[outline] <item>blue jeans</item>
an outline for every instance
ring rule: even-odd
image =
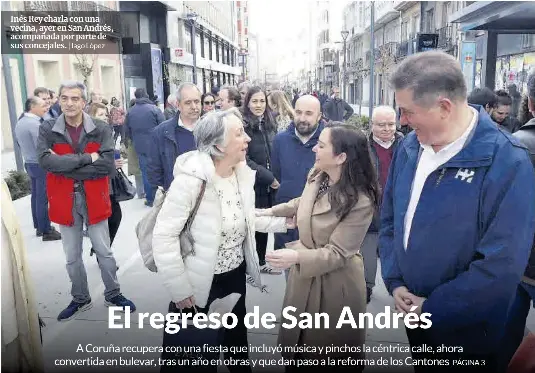
[[[503,369],[506,369],[515,352],[520,345],[524,337],[527,317],[529,313],[531,303],[535,301],[535,287],[522,282],[517,288],[516,294],[508,313],[507,321],[505,325],[504,337],[501,344],[502,354],[500,363]]]
[[[47,233],[51,230],[51,225],[48,213],[48,201],[46,187],[46,173],[37,163],[25,163],[25,168],[31,180],[31,208],[34,227],[38,232]]]
[[[149,183],[147,171],[148,165],[149,160],[147,155],[138,153],[139,164],[143,182],[146,199],[147,202],[152,205],[154,201],[155,196],[157,187],[154,187]]]

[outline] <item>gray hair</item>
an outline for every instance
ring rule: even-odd
[[[64,88],[71,89],[80,89],[81,91],[81,96],[84,101],[87,101],[87,89],[85,85],[81,82],[77,81],[65,81],[63,82],[62,82],[59,88],[58,95],[62,96],[61,95]]]
[[[465,101],[467,97],[467,89],[463,74],[459,63],[454,57],[444,52],[434,51],[428,51],[415,54],[405,59],[397,68],[391,77],[390,82],[395,90],[401,90],[408,89],[412,91],[414,101],[423,106],[430,107],[439,96],[446,97],[454,102]]]
[[[535,101],[535,68],[533,68],[529,71],[527,81],[527,86],[528,96],[531,100]]]
[[[392,107],[385,105],[381,105],[374,108],[372,114],[372,122],[373,122],[378,114],[392,114],[395,119],[397,114],[396,111]]]
[[[245,88],[249,89],[253,86],[252,85],[249,81],[245,81],[241,83],[238,86],[238,90],[242,91],[242,88],[247,87]]]
[[[177,102],[177,98],[176,95],[172,94],[170,94],[167,99],[167,103],[172,104],[176,103]]]
[[[181,83],[178,87],[175,94],[177,102],[180,102],[182,98],[182,93],[183,89],[187,88],[191,88],[193,87],[197,89],[200,95],[201,93],[201,92],[199,88],[194,84],[190,82],[183,82],[185,83]]]
[[[231,108],[227,110],[210,112],[203,116],[197,124],[196,124],[193,132],[197,148],[201,152],[206,153],[213,157],[220,158],[224,157],[224,153],[220,151],[217,147],[226,144],[227,130],[227,118],[234,115],[241,120],[241,115],[238,109],[234,108]]]

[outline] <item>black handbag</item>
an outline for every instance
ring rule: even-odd
[[[117,169],[116,175],[112,178],[111,183],[112,189],[112,193],[116,201],[120,202],[130,200],[134,198],[136,193],[136,188],[131,181],[127,177],[122,169]]]

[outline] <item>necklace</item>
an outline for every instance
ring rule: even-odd
[[[320,199],[322,197],[329,191],[330,187],[329,183],[329,179],[328,177],[324,177],[326,178],[321,182],[318,193],[317,198],[318,199]]]

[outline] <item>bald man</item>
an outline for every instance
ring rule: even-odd
[[[377,106],[372,113],[372,126],[369,141],[370,151],[382,193],[385,187],[392,158],[399,143],[404,135],[396,131],[396,112],[391,106]],[[375,285],[375,281],[377,266],[378,236],[379,228],[379,212],[377,211],[371,224],[362,246],[362,253],[364,261],[366,285],[367,287],[367,302],[369,302]]]
[[[272,170],[275,177],[280,183],[275,199],[275,204],[287,202],[301,195],[307,179],[308,173],[315,163],[315,155],[311,149],[317,144],[320,134],[325,124],[321,118],[322,116],[319,99],[311,95],[303,95],[296,102],[294,119],[286,131],[278,133],[274,139],[272,147]],[[286,243],[297,240],[298,236],[297,230],[290,230],[284,234],[275,234],[275,249],[284,248]]]

